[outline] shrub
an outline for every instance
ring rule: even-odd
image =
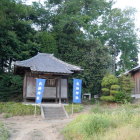
[[[115,97],[113,96],[102,96],[101,95],[100,100],[108,102],[114,102],[115,101]]]
[[[114,97],[114,95],[119,93],[121,91],[111,90],[110,91],[111,95],[113,95]]]
[[[104,95],[109,95],[110,92],[108,88],[102,88],[102,91]]]
[[[120,88],[120,86],[118,85],[112,85],[111,88],[111,90],[119,90]]]
[[[22,101],[22,81],[23,83],[22,77],[21,77],[17,75],[15,75],[11,73],[0,73],[0,98],[1,96],[0,100],[1,102],[14,101]]]
[[[108,75],[104,77],[102,81],[102,85],[103,89],[102,87],[102,92],[104,96],[102,97],[100,99],[104,101],[113,102],[115,101],[114,96],[113,98],[114,94],[120,93],[119,92],[120,86],[116,84],[118,84],[118,78],[117,78],[113,75]],[[106,96],[107,94],[107,97],[104,97]],[[110,96],[111,97],[108,96],[109,94]]]
[[[115,95],[115,101],[121,103],[126,103],[131,101],[132,100],[131,95],[132,90],[134,86],[134,83],[130,75],[121,75],[123,76],[119,77],[119,81],[120,87],[121,92],[116,94]]]
[[[119,77],[119,81],[121,90],[122,92],[126,92],[125,93],[130,95],[132,91],[132,90],[134,87],[134,82],[131,77],[130,75],[121,75],[123,76]]]
[[[115,101],[118,103],[124,103],[131,102],[132,98],[131,98],[130,94],[127,94],[123,92],[118,92],[120,93],[115,94]]]
[[[106,75],[103,79],[101,85],[103,86],[101,87],[106,87],[110,88],[112,84],[113,85],[119,84],[118,83],[118,78],[117,78],[113,75],[109,74],[111,75]]]
[[[111,102],[109,101],[114,101],[120,103],[126,103],[131,101],[131,93],[134,86],[134,84],[133,80],[132,80],[130,75],[123,75],[119,77],[119,82],[118,80],[115,76],[111,75],[108,75],[104,77],[102,81],[102,87],[103,87],[102,89],[103,95],[110,95],[111,97],[101,97],[101,100],[107,101]],[[112,97],[113,95],[115,97]]]

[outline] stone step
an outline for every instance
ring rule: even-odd
[[[63,112],[44,112],[44,114],[53,115],[59,115],[64,114],[65,116],[65,113]]]
[[[59,110],[55,109],[44,109],[44,113],[45,111],[50,112],[63,112],[63,110],[57,109]]]
[[[63,113],[62,115],[62,113],[60,114],[56,113],[58,114],[54,114],[44,113],[45,116],[53,116],[51,117],[56,116],[67,116]]]
[[[44,113],[50,112],[49,113],[53,114],[60,113],[58,114],[63,113],[65,112],[63,110],[59,111],[55,110],[49,111],[51,110],[47,111],[49,110],[44,110]]]
[[[54,107],[48,106],[44,106],[43,108],[44,118],[48,120],[62,119],[63,119],[67,117],[63,107],[61,106],[58,107],[56,106],[57,107],[53,106]]]
[[[63,117],[59,118],[61,117],[57,117],[49,118],[51,117],[46,117],[45,120],[62,120],[66,118]]]
[[[44,111],[44,114],[48,113],[49,114],[53,114],[51,115],[55,114],[53,115],[58,114],[63,114],[65,112],[60,111],[62,112],[49,112],[51,111],[47,112],[49,111]]]
[[[50,112],[48,111],[53,112],[58,112],[62,111],[63,112],[62,108],[60,111],[60,109],[56,110],[58,109],[44,109],[44,111]]]
[[[57,114],[53,115],[55,114],[44,113],[45,116],[65,116],[67,115],[60,113],[62,114]]]

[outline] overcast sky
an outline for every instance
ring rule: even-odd
[[[115,8],[116,7],[123,9],[127,7],[132,7],[136,8],[137,11],[135,17],[135,23],[137,28],[140,28],[140,0],[116,0]]]

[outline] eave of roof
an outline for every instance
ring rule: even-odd
[[[82,71],[81,67],[76,66],[65,62],[53,56],[53,54],[39,53],[37,55],[29,59],[21,61],[17,61],[13,64],[17,67],[21,67],[30,68],[31,71],[36,72],[41,72],[54,73],[58,73],[71,74],[77,71]]]

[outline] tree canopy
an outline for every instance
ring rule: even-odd
[[[13,70],[12,63],[17,60],[24,60],[33,56],[39,52],[50,53],[54,53],[54,55],[67,62],[81,66],[84,70],[83,72],[76,76],[83,79],[83,83],[84,91],[88,91],[94,94],[99,94],[101,89],[101,81],[105,74],[111,72],[117,74],[133,67],[137,65],[138,57],[138,38],[135,31],[134,16],[135,9],[130,8],[122,11],[121,9],[117,8],[113,8],[113,0],[108,1],[106,0],[68,0],[70,1],[62,0],[46,0],[43,5],[40,3],[35,2],[31,5],[26,5],[20,0],[1,0],[0,5],[0,71],[3,76],[0,76],[5,79],[5,73],[12,73]],[[118,55],[120,57],[117,61]],[[4,84],[0,84],[1,86]]]

